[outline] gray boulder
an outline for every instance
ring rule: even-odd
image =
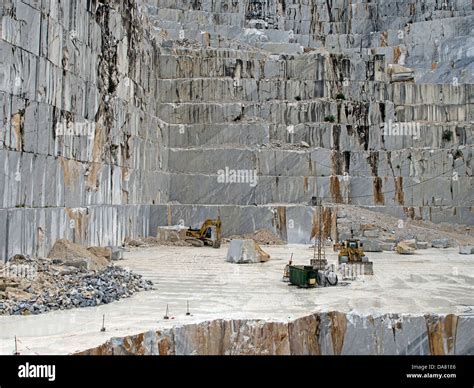
[[[432,241],[432,247],[437,248],[448,248],[449,246],[449,240],[444,238],[442,239],[436,239]]]
[[[459,253],[462,254],[474,254],[474,246],[459,246]]]

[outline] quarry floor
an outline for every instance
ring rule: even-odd
[[[112,337],[118,337],[155,329],[219,318],[250,318],[274,320],[289,320],[315,312],[332,310],[364,314],[401,313],[420,315],[426,313],[439,313],[474,314],[474,255],[458,255],[458,248],[420,250],[414,255],[402,256],[393,252],[367,253],[374,264],[374,275],[351,281],[349,285],[316,289],[297,289],[282,281],[283,269],[292,252],[294,264],[308,264],[314,251],[307,245],[263,246],[264,250],[271,254],[271,260],[267,263],[239,265],[226,263],[227,244],[220,249],[166,246],[149,248],[137,248],[125,253],[125,259],[117,263],[137,272],[154,282],[155,290],[136,294],[130,298],[104,306],[59,311],[33,316],[0,316],[0,354],[12,354],[14,350],[14,335],[18,337],[20,354],[67,354],[97,346]],[[329,264],[336,262],[336,253],[327,252]],[[104,313],[106,332],[100,332]],[[168,304],[170,320],[163,320]],[[186,317],[187,301],[192,315]]]

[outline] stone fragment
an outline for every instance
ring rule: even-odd
[[[301,147],[306,148],[310,148],[310,146],[307,142],[303,141],[301,141],[300,144]]]
[[[393,82],[400,82],[413,81],[414,79],[414,71],[410,68],[396,64],[389,64],[388,67],[388,74],[390,75],[392,83]]]
[[[403,254],[408,255],[413,254],[415,253],[415,249],[411,243],[410,244],[410,240],[405,240],[399,242],[396,247],[396,252],[399,254]]]
[[[449,246],[449,240],[445,238],[441,239],[436,239],[432,241],[432,247],[437,248],[448,248]]]
[[[428,249],[429,245],[428,242],[421,242],[417,241],[416,244],[416,248],[419,249]]]
[[[468,255],[470,254],[474,254],[474,246],[459,246],[459,252],[460,254],[464,254]]]

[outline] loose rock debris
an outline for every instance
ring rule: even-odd
[[[76,254],[85,248],[64,240],[54,246],[50,256],[55,256],[61,251],[65,259],[53,258],[42,258],[34,259],[20,255],[16,255],[5,265],[0,270],[0,315],[21,315],[40,314],[50,311],[68,309],[78,307],[87,307],[110,303],[119,299],[128,297],[139,291],[145,291],[153,289],[153,283],[145,279],[141,276],[121,267],[116,266],[109,262],[92,254],[85,258],[81,258]]]

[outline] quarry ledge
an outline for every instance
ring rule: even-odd
[[[442,315],[412,315],[396,314],[366,315],[330,311],[325,313],[314,313],[292,320],[285,321],[221,319],[173,327],[169,329],[153,330],[123,337],[114,337],[99,346],[75,353],[79,355],[268,355],[449,355],[463,355],[474,354],[474,346],[468,344],[474,333],[474,316]]]

